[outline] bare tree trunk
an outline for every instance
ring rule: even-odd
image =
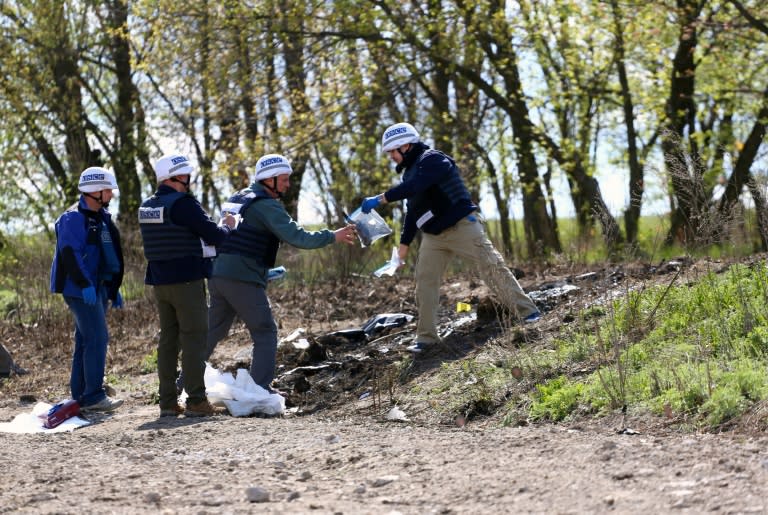
[[[207,0],[203,0],[200,9],[202,14],[200,21],[200,61],[199,65],[201,96],[202,146],[197,145],[199,168],[202,184],[201,204],[209,208],[220,206],[220,198],[212,176],[214,150],[212,133],[213,117],[211,110],[213,96],[211,92],[212,78],[212,62],[211,41],[211,34],[212,30],[209,4]]]
[[[507,200],[502,193],[499,186],[499,181],[498,174],[494,165],[487,152],[478,153],[484,161],[487,169],[494,198],[499,214],[500,228],[503,248],[506,255],[513,255],[513,249],[511,244],[512,240],[509,223],[510,217]]]
[[[294,13],[295,6],[288,0],[281,0],[282,25],[280,34],[283,50],[288,97],[291,107],[290,126],[294,133],[299,133],[300,128],[305,130],[309,122],[310,109],[306,94],[306,75],[303,52],[304,51],[303,20],[301,13]],[[294,151],[291,161],[293,171],[291,187],[285,196],[284,201],[287,210],[296,218],[298,210],[298,199],[303,176],[310,157],[310,142],[303,142]]]
[[[700,160],[693,141],[689,138],[690,154],[683,148],[685,129],[692,133],[695,129],[696,110],[694,100],[696,66],[694,56],[697,45],[697,26],[702,5],[696,0],[677,0],[678,10],[681,17],[677,51],[674,57],[670,85],[670,94],[666,104],[667,128],[662,137],[662,147],[666,169],[675,197],[676,205],[672,215],[670,231],[666,240],[668,244],[675,240],[690,244],[696,241],[708,203],[702,187],[702,172]]]
[[[44,21],[48,27],[50,36],[56,40],[46,58],[54,83],[54,101],[50,107],[58,116],[63,127],[67,159],[68,179],[62,186],[68,199],[73,202],[78,196],[77,183],[79,175],[83,170],[92,164],[99,164],[92,161],[92,154],[86,132],[86,120],[82,100],[81,81],[79,80],[78,55],[77,50],[72,46],[66,24],[63,3],[54,2],[50,4],[53,10],[49,14],[49,18]]]
[[[757,217],[762,240],[762,247],[766,249],[766,227],[762,226],[765,221],[765,205],[760,205],[764,199],[751,174],[751,168],[766,134],[766,125],[764,121],[768,119],[768,87],[763,91],[763,100],[761,108],[757,114],[755,122],[736,161],[733,171],[718,205],[718,211],[721,216],[727,216],[738,202],[744,185],[748,186],[752,194],[758,216]]]
[[[754,179],[747,182],[748,187],[755,205],[756,216],[760,238],[760,251],[764,252],[768,251],[768,206],[762,189]]]
[[[628,148],[629,185],[630,201],[624,215],[625,221],[626,242],[636,246],[639,228],[639,222],[644,191],[644,173],[643,166],[640,161],[637,145],[637,134],[634,124],[634,107],[625,65],[625,47],[623,35],[624,29],[621,25],[622,14],[617,0],[611,0],[611,5],[613,12],[616,43],[616,62],[620,88]]]
[[[623,240],[619,226],[605,203],[597,180],[583,169],[583,163],[575,153],[571,160],[572,166],[569,177],[575,182],[577,218],[580,210],[582,216],[587,217],[600,223],[603,234],[603,240],[609,253],[613,253]],[[583,211],[590,209],[588,213]]]
[[[115,108],[117,114],[115,120],[116,141],[112,156],[112,161],[120,189],[120,219],[123,224],[136,225],[137,219],[135,215],[141,202],[141,185],[136,167],[137,157],[136,129],[138,124],[134,110],[134,106],[138,105],[140,101],[137,90],[132,79],[132,70],[130,58],[130,47],[127,35],[128,6],[124,0],[113,0],[107,4],[108,12],[108,26],[111,32],[111,52],[114,63],[117,83],[117,98]]]

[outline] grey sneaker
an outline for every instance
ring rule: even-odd
[[[29,374],[28,370],[25,369],[19,366],[14,363],[14,364],[11,365],[11,371],[17,375],[25,375]]]
[[[113,399],[107,396],[104,399],[97,403],[82,407],[81,410],[86,411],[93,411],[110,412],[115,410],[121,406],[125,402],[121,399]]]

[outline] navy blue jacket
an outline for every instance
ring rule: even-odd
[[[442,152],[431,149],[423,143],[417,141],[406,154],[404,160],[399,166],[405,168],[402,183],[385,192],[385,199],[389,202],[407,199],[407,210],[400,238],[400,244],[410,245],[419,229],[429,234],[439,234],[446,229],[453,226],[460,220],[479,208],[471,200],[470,194],[459,174],[459,170],[452,158]]]
[[[198,201],[191,195],[185,195],[174,202],[170,211],[170,221],[182,230],[188,231],[205,241],[209,245],[220,245],[229,234],[230,230],[227,226],[218,226],[204,210]],[[186,256],[167,260],[154,260],[148,261],[145,278],[145,283],[151,285],[158,285],[173,284],[193,281],[210,277],[212,269],[212,259],[199,256]],[[154,195],[159,196],[177,194],[176,190],[166,185],[160,185]]]

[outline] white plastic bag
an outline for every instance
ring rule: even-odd
[[[393,276],[401,265],[404,263],[399,259],[398,247],[393,247],[392,253],[390,261],[372,273],[374,276],[379,277],[386,275]]]
[[[233,377],[231,373],[221,373],[207,363],[204,376],[207,398],[213,403],[223,403],[231,414],[237,417],[246,416],[256,413],[263,413],[269,415],[279,415],[285,411],[285,399],[280,395],[271,393],[255,383],[247,370],[238,368],[237,376]]]

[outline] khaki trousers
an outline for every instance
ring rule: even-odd
[[[485,283],[496,295],[500,302],[521,318],[538,311],[536,305],[524,292],[511,271],[505,264],[503,258],[487,237],[482,223],[464,218],[454,226],[437,235],[423,234],[416,266],[416,295],[419,313],[416,342],[434,343],[440,340],[437,330],[437,315],[439,304],[439,291],[443,275],[452,257],[457,256],[474,265]]]

